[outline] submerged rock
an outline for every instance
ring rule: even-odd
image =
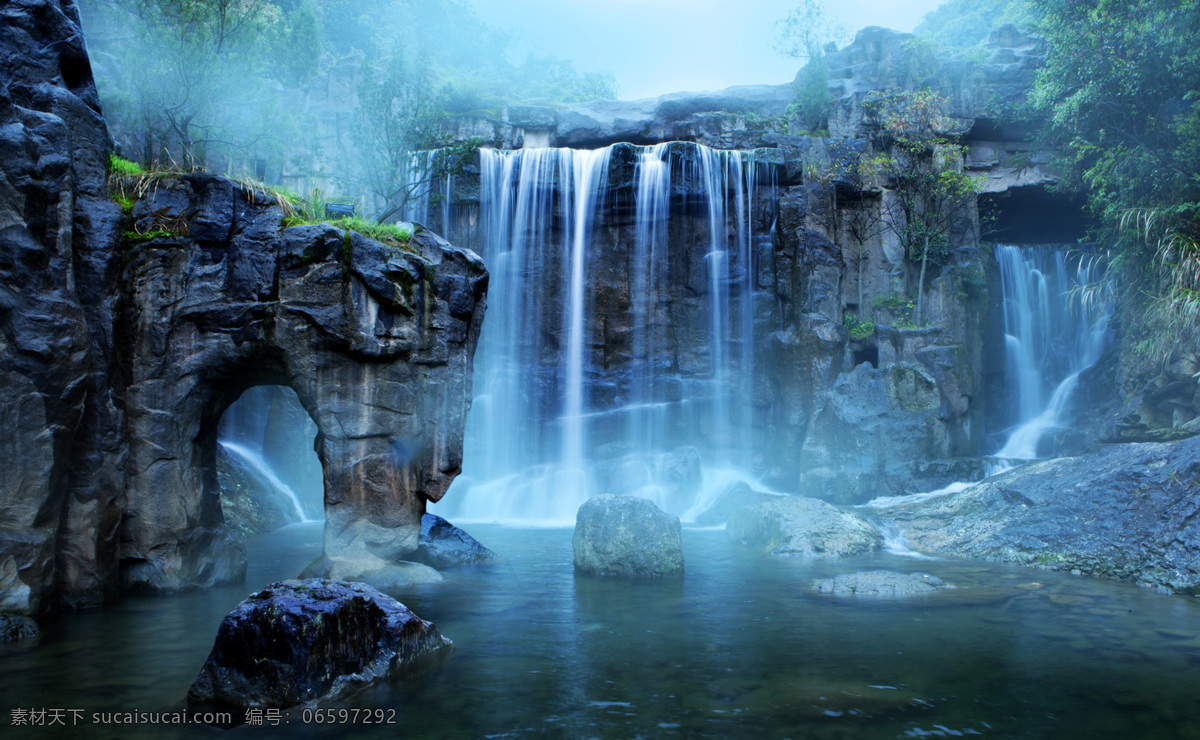
[[[1200,595],[1200,531],[1193,522],[1200,505],[1200,437],[1174,443],[1113,444],[1087,456],[1040,461],[997,475],[956,494],[879,512],[896,524],[917,550],[1005,561],[1126,580],[1165,591]]]
[[[420,619],[402,604],[364,584],[324,580],[289,580],[271,585],[242,602],[222,621],[212,652],[188,692],[188,702],[249,707],[284,707],[339,698],[382,680],[425,655],[453,644],[431,623]]]
[[[882,546],[882,537],[876,527],[859,515],[818,500],[804,497],[789,497],[737,510],[727,524],[726,532],[729,539],[747,547],[777,555],[793,555],[815,558],[832,558],[878,551]]]
[[[36,622],[28,617],[17,615],[0,613],[0,643],[12,642],[38,635],[40,630]]]
[[[735,481],[722,489],[711,506],[696,517],[695,522],[701,525],[715,525],[725,523],[738,511],[744,508],[768,501],[777,500],[778,496],[755,490],[745,481]]]
[[[414,561],[436,568],[449,568],[467,564],[484,562],[496,558],[495,553],[480,543],[467,533],[441,517],[427,513],[423,515],[418,550],[411,556]]]
[[[841,575],[831,578],[814,581],[811,587],[814,591],[836,595],[883,596],[895,596],[900,597],[932,593],[937,591],[957,589],[957,587],[929,574],[923,573],[904,574],[885,570],[877,570]]]
[[[437,570],[422,563],[406,561],[387,562],[379,559],[371,558],[352,560],[324,556],[307,566],[300,576],[305,579],[329,579],[362,582],[391,595],[396,595],[414,586],[441,582],[445,579]]]
[[[573,541],[575,567],[577,572],[601,575],[651,577],[682,574],[684,566],[680,519],[664,512],[647,499],[633,496],[600,495],[587,500],[579,509]]]

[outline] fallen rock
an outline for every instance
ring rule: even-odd
[[[0,613],[0,643],[12,642],[38,635],[40,630],[36,622],[31,618],[19,615]]]
[[[411,556],[413,560],[435,568],[443,569],[488,561],[496,557],[495,553],[480,543],[466,532],[441,517],[427,513],[423,515],[418,550]]]
[[[610,575],[652,577],[682,574],[684,566],[680,520],[660,509],[647,499],[634,496],[599,495],[588,500],[578,510],[573,542],[575,571],[596,575]]]
[[[290,580],[272,584],[241,603],[222,621],[212,652],[188,692],[188,702],[243,707],[287,707],[341,697],[378,682],[429,653],[452,645],[433,624],[420,619],[402,604],[365,584],[324,580]]]
[[[1035,462],[992,477],[958,493],[910,505],[902,505],[879,512],[902,530],[915,550],[1003,561],[1130,581],[1163,591],[1200,595],[1200,533],[1193,521],[1200,508],[1200,437],[1177,442],[1107,445],[1091,455]]]
[[[816,499],[801,497],[789,497],[737,510],[727,523],[726,532],[729,539],[744,546],[776,555],[791,555],[815,558],[832,558],[878,551],[882,546],[882,537],[877,528],[861,516]]]
[[[711,506],[695,517],[695,523],[701,525],[716,525],[728,522],[736,511],[753,505],[778,499],[778,496],[755,490],[745,481],[734,481],[721,490]]]
[[[842,575],[813,582],[812,587],[814,591],[836,595],[883,596],[904,597],[932,593],[943,590],[951,590],[957,587],[929,574],[923,573],[904,574],[885,570],[877,570]]]

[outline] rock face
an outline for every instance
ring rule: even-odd
[[[579,508],[573,542],[575,567],[577,572],[603,576],[608,575],[643,577],[681,575],[684,567],[680,522],[678,518],[668,515],[648,500],[633,496],[600,495],[589,499]]]
[[[729,521],[726,528],[727,537],[740,545],[771,554],[820,558],[834,558],[878,551],[882,546],[882,538],[876,527],[862,517],[819,500],[802,497],[789,497],[781,500],[762,503],[737,511]]]
[[[0,13],[0,354],[0,385],[6,393],[0,416],[0,510],[0,610],[35,614],[54,606],[59,599],[69,605],[96,605],[115,590],[123,458],[121,399],[111,380],[117,368],[111,361],[116,294],[110,290],[121,260],[113,248],[121,214],[105,193],[109,139],[95,89],[74,3],[55,0],[23,0],[6,3]]]
[[[243,707],[285,707],[340,698],[386,678],[424,656],[452,645],[433,624],[420,619],[401,603],[363,584],[324,580],[290,580],[271,585],[239,604],[221,623],[212,652],[188,692],[188,702]]]
[[[1191,524],[1200,508],[1200,437],[1179,442],[1109,445],[1090,455],[1036,462],[993,477],[959,493],[917,504],[896,507],[880,512],[902,529],[915,550],[992,559],[1126,580],[1167,591],[1200,595],[1200,532]]]
[[[221,414],[246,388],[266,383],[292,387],[317,425],[325,488],[327,557],[348,561],[391,562],[415,550],[425,501],[439,499],[460,467],[464,418],[471,399],[471,367],[488,278],[478,257],[424,232],[404,252],[325,225],[285,229],[276,199],[215,176],[197,174],[159,179],[126,223],[105,189],[110,142],[100,110],[73,2],[58,0],[8,2],[0,13],[0,206],[0,379],[7,395],[0,417],[7,432],[0,441],[0,610],[28,614],[101,603],[120,588],[166,590],[203,586],[241,578],[245,556],[222,522],[216,479],[216,427]]]
[[[858,596],[904,597],[934,593],[943,590],[951,590],[957,587],[929,574],[923,573],[904,574],[885,570],[840,575],[836,577],[814,581],[811,590],[838,596],[853,595]]]
[[[441,517],[426,513],[422,518],[418,551],[412,555],[413,560],[440,569],[456,567],[462,565],[485,562],[496,557],[495,553],[485,547],[470,535]]]

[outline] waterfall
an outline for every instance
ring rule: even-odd
[[[263,458],[261,453],[239,443],[227,440],[219,440],[220,446],[235,456],[245,464],[251,473],[267,484],[291,504],[298,521],[303,522],[313,521],[307,514],[296,492],[287,484],[281,480]]]
[[[491,273],[487,313],[476,358],[475,403],[468,421],[463,473],[437,511],[462,519],[567,523],[585,499],[597,493],[637,493],[678,514],[691,509],[699,493],[681,470],[683,456],[717,466],[748,463],[753,433],[753,315],[755,279],[752,252],[770,232],[755,216],[759,191],[775,184],[745,152],[713,150],[697,144],[672,143],[643,147],[620,145],[592,151],[545,148],[481,152],[479,249]]]
[[[1099,360],[1105,344],[1112,307],[1110,302],[1102,301],[1084,306],[1071,306],[1067,296],[1073,285],[1089,285],[1088,262],[1080,260],[1072,267],[1064,251],[1043,247],[1024,247],[1001,245],[995,248],[1001,275],[1009,397],[1014,406],[1015,426],[1004,445],[995,455],[999,472],[1012,466],[1012,462],[1038,458],[1047,433],[1066,426],[1071,399],[1080,374]]]

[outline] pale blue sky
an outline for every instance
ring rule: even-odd
[[[787,15],[795,0],[470,0],[485,21],[533,40],[542,50],[573,61],[580,70],[609,70],[616,76],[622,98],[631,99],[684,90],[712,90],[739,84],[782,83],[795,77],[796,63],[779,55],[773,48],[773,22]],[[875,24],[910,32],[924,14],[941,4],[942,0],[833,0],[827,4],[831,14],[851,30]]]

